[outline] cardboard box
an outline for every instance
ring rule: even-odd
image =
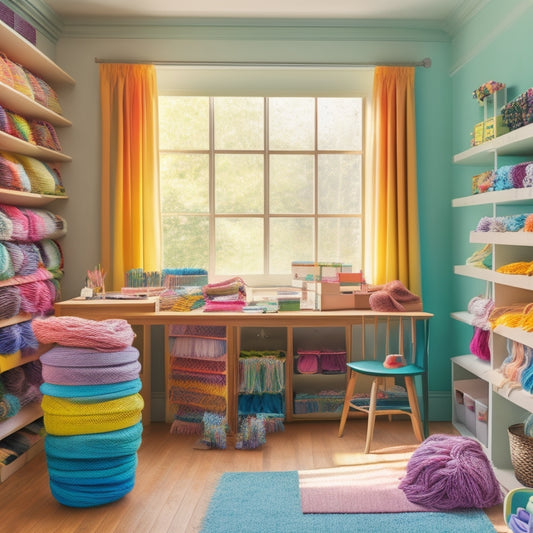
[[[492,117],[487,119],[484,123],[483,143],[484,142],[491,140],[508,132],[509,132],[509,128],[503,124],[502,115],[497,115],[496,117]]]
[[[484,122],[480,122],[474,126],[473,139],[473,145],[476,146],[483,143],[484,137]]]

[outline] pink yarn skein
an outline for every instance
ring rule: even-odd
[[[463,508],[487,508],[502,502],[502,494],[492,467],[479,442],[467,437],[436,434],[427,438],[411,456],[406,469],[406,475],[400,483],[399,488],[402,489],[409,501],[437,510],[447,510]]]
[[[51,317],[44,319],[33,319],[32,326],[36,339],[43,344],[56,343],[65,346],[83,347],[92,348],[98,351],[119,350],[132,345],[135,335],[132,328],[126,320],[120,319],[110,319],[98,321],[71,316]]]

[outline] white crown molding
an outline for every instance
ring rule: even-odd
[[[484,8],[491,0],[466,0],[460,4],[447,20],[444,27],[448,34],[453,38],[465,24]]]
[[[373,20],[307,19],[233,19],[190,18],[142,19],[135,18],[107,19],[83,17],[73,17],[64,19],[62,37],[75,38],[135,38],[158,39],[191,39],[214,40],[226,39],[239,40],[287,40],[374,41],[449,42],[449,37],[441,27],[430,21],[410,21],[403,24]]]
[[[519,2],[514,8],[505,12],[505,15],[500,18],[497,24],[491,27],[490,31],[486,32],[485,37],[477,41],[473,47],[469,49],[467,53],[458,58],[451,66],[449,73],[452,77],[469,63],[473,59],[477,56],[493,42],[499,35],[512,26],[513,23],[524,15],[527,11],[531,9],[533,5],[533,0],[524,0]],[[491,0],[479,0],[486,5]]]

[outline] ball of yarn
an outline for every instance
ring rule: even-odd
[[[529,232],[533,231],[533,214],[531,214],[527,216],[527,217],[524,224],[524,228],[523,228],[525,232]]]
[[[32,324],[34,333],[38,341],[44,344],[55,343],[65,346],[86,347],[101,351],[112,350],[118,350],[132,345],[135,335],[132,328],[126,320],[120,319],[110,319],[98,321],[71,316],[57,317],[52,316],[45,319],[33,319]]]
[[[410,502],[441,510],[448,510],[462,508],[486,508],[503,502],[500,487],[490,463],[478,441],[467,437],[438,434],[429,437],[418,447],[409,460],[405,476],[399,485]]]

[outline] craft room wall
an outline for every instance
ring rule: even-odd
[[[430,391],[432,399],[431,419],[450,419],[449,351],[446,347],[450,330],[451,238],[450,182],[451,162],[451,117],[452,97],[449,71],[451,42],[448,32],[419,21],[376,25],[370,21],[326,20],[255,21],[249,20],[169,20],[144,22],[137,19],[115,21],[111,18],[96,20],[91,18],[59,20],[39,0],[25,0],[20,3],[7,0],[12,8],[27,14],[38,27],[37,45],[77,80],[75,87],[58,90],[65,114],[74,124],[61,132],[62,147],[74,159],[61,170],[70,200],[53,207],[68,220],[68,233],[62,242],[65,261],[65,273],[62,286],[64,300],[78,295],[84,282],[86,271],[100,262],[100,140],[98,58],[109,60],[160,60],[302,62],[385,64],[417,61],[431,57],[432,68],[416,68],[416,97],[422,281],[422,294],[425,309],[435,313],[431,339]],[[331,69],[328,89],[344,91],[345,75]],[[155,394],[164,394],[162,382],[152,385]],[[213,86],[214,95],[221,86],[220,78]],[[273,88],[266,81],[265,95]]]
[[[483,110],[472,96],[472,91],[490,80],[506,83],[509,100],[533,86],[533,78],[528,51],[533,47],[533,35],[530,30],[533,13],[533,2],[526,0],[511,0],[504,2],[491,2],[463,27],[453,40],[450,70],[453,99],[453,153],[459,153],[468,149],[474,124],[483,120]],[[451,220],[452,246],[451,265],[464,264],[467,258],[482,246],[468,243],[468,232],[474,230],[481,216],[492,216],[491,206],[475,208],[453,208]],[[452,307],[454,311],[466,309],[469,299],[478,293],[485,294],[485,282],[454,275],[452,282]],[[471,195],[472,176],[480,172],[480,168],[453,164],[450,176],[452,198]],[[472,336],[471,328],[452,320],[452,332],[449,342],[451,353],[455,355],[466,353],[467,338]]]

